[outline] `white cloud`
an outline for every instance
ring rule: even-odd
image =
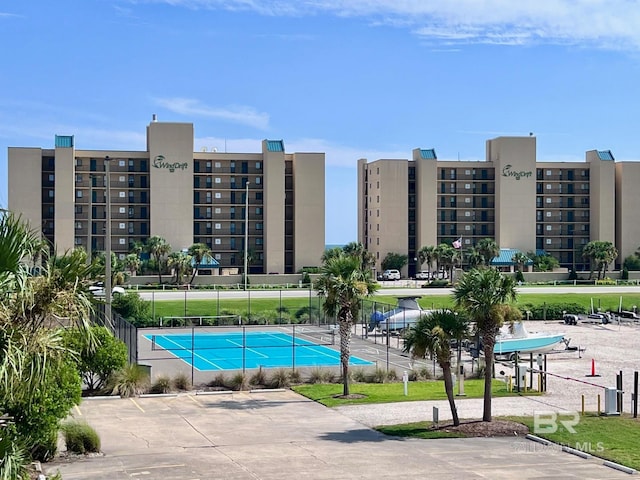
[[[165,108],[170,111],[183,115],[190,116],[198,116],[218,119],[246,125],[261,129],[267,129],[269,121],[269,114],[258,112],[251,107],[243,106],[233,106],[225,108],[206,106],[196,99],[175,97],[173,98],[158,98],[154,100],[156,104]]]
[[[636,1],[624,0],[548,0],[526,1],[500,0],[466,0],[444,1],[410,0],[311,0],[303,2],[296,0],[146,0],[197,9],[224,9],[232,11],[252,11],[265,15],[278,15],[299,16],[325,14],[340,16],[361,17],[374,24],[384,23],[411,29],[414,34],[437,44],[454,44],[477,43],[520,45],[535,43],[596,46],[602,48],[638,50],[640,46],[640,10]]]

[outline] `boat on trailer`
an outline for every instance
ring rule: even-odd
[[[560,344],[564,342],[565,334],[552,332],[541,332],[529,333],[522,322],[517,322],[512,325],[503,326],[496,338],[496,342],[494,348],[494,354],[499,356],[504,355],[513,356],[516,352],[520,354],[527,353],[547,353],[553,351]]]
[[[431,310],[423,310],[418,301],[422,296],[403,296],[397,298],[398,302],[396,307],[386,312],[382,312],[377,310],[372,313],[369,324],[369,332],[378,329],[384,333],[389,332],[400,332],[413,325],[417,322],[420,317],[431,312]]]

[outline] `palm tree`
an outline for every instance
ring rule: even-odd
[[[146,251],[155,258],[157,269],[158,269],[159,283],[162,284],[163,258],[165,256],[171,251],[171,247],[169,243],[163,238],[159,236],[153,236],[148,239],[146,246]]]
[[[470,247],[467,252],[467,260],[470,268],[475,268],[483,265],[484,259],[478,250],[474,247]]]
[[[361,270],[371,269],[375,264],[375,256],[366,250],[363,244],[359,242],[351,242],[343,246],[342,251],[348,255],[356,257],[360,259],[361,263]]]
[[[441,243],[436,249],[436,253],[438,261],[438,272],[441,266],[449,273],[449,278],[452,279],[452,272],[456,259],[456,251],[458,251],[449,244]]]
[[[436,259],[436,247],[432,245],[428,246],[423,246],[417,253],[419,262],[421,267],[425,262],[427,265],[427,269],[429,274],[433,263]]]
[[[410,352],[413,358],[425,358],[427,354],[434,355],[443,372],[445,389],[451,409],[454,427],[460,424],[454,398],[451,365],[451,344],[452,340],[460,341],[468,335],[468,325],[465,319],[456,312],[448,310],[437,310],[428,314],[421,316],[417,323],[409,328],[404,338],[404,352]]]
[[[340,247],[332,247],[334,248],[327,249],[324,251],[321,257],[321,261],[323,264],[325,263],[330,259],[334,257],[338,257],[342,255],[345,251]]]
[[[505,310],[504,306],[510,301],[514,301],[516,297],[515,280],[511,277],[503,275],[495,269],[474,269],[464,274],[453,290],[454,301],[456,306],[464,310],[469,316],[471,320],[476,322],[476,328],[483,342],[485,361],[484,404],[483,421],[491,421],[491,389],[495,342],[497,333],[506,316],[513,317],[512,312]]]
[[[140,269],[142,263],[139,257],[138,253],[130,253],[124,258],[123,263],[124,267],[129,271],[131,276],[135,276],[136,272]]]
[[[210,248],[206,244],[202,243],[195,243],[189,247],[188,252],[192,258],[194,262],[192,275],[189,284],[193,283],[193,281],[197,273],[199,267],[202,263],[205,257],[210,256],[212,253]]]
[[[358,313],[361,305],[361,301],[364,297],[372,295],[378,288],[378,284],[372,279],[370,270],[362,270],[360,261],[358,258],[347,255],[343,252],[339,255],[330,258],[321,266],[321,275],[316,284],[316,288],[320,296],[325,298],[323,309],[328,316],[336,316],[339,325],[340,339],[340,356],[342,369],[343,389],[343,395],[349,395],[349,380],[348,369],[349,365],[351,332],[354,318],[358,318]]]
[[[492,259],[498,256],[500,252],[500,249],[498,245],[493,239],[489,238],[484,238],[477,243],[476,248],[482,257],[484,265],[489,266]]]
[[[191,264],[192,257],[188,254],[180,251],[181,252],[173,252],[168,256],[167,264],[169,268],[174,270],[175,283],[182,284],[182,281]]]
[[[521,252],[518,252],[513,255],[511,260],[516,264],[516,267],[518,271],[522,271],[523,270],[525,265],[530,261],[529,257]]]
[[[618,252],[611,242],[605,241],[595,241],[589,243],[585,248],[592,244],[594,245],[590,249],[593,260],[598,271],[598,279],[605,278],[608,265],[616,259],[618,255]]]
[[[582,253],[582,258],[589,261],[590,269],[589,279],[591,279],[593,275],[594,270],[596,263],[595,258],[597,251],[596,247],[595,242],[590,242],[583,246]]]

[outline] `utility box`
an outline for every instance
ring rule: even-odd
[[[621,414],[617,411],[617,393],[618,391],[616,387],[605,387],[604,398],[605,402],[603,415],[617,415]]]

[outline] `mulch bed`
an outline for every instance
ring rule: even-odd
[[[460,426],[455,426],[451,423],[441,424],[431,427],[430,430],[455,433],[460,433],[468,437],[488,437],[511,436],[524,436],[529,433],[528,427],[520,423],[504,420],[492,420],[491,422],[475,421],[461,421]]]

